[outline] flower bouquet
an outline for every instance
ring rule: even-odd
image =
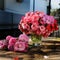
[[[19,30],[26,34],[28,35],[28,33],[31,37],[31,40],[36,43],[37,43],[42,40],[40,39],[43,37],[47,37],[54,31],[58,30],[58,27],[57,20],[54,19],[54,17],[43,13],[43,12],[36,11],[34,12],[28,12],[25,14],[26,15],[22,17],[19,23],[18,28],[19,29],[21,29]]]
[[[8,35],[5,40],[2,41],[2,40],[0,41],[0,50],[7,49],[11,51],[27,52],[28,49],[31,45],[28,44],[32,41],[34,43],[32,46],[33,48],[34,44],[36,45],[35,43],[38,43],[43,40],[41,40],[42,37],[48,37],[54,31],[57,31],[58,30],[58,24],[57,24],[57,20],[55,20],[53,16],[47,15],[42,12],[36,11],[36,12],[28,12],[25,14],[26,15],[21,18],[20,22],[19,22],[18,28],[19,28],[19,30],[23,32],[23,34],[19,35],[19,37],[17,38],[16,37],[12,37],[12,36]],[[28,35],[30,35],[30,37]],[[30,38],[31,37],[31,39]],[[30,41],[30,40],[32,40]]]
[[[15,51],[23,52],[27,52],[28,48],[28,43],[29,37],[25,34],[20,34],[18,38],[17,37],[9,36],[11,35],[5,36],[7,37],[3,40],[0,40],[0,50]]]

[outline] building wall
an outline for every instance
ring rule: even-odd
[[[41,11],[45,13],[47,13],[47,1],[45,0],[37,0],[39,1],[35,0],[35,12],[36,10]]]
[[[20,22],[21,17],[27,12],[29,11],[33,11],[33,0],[23,0],[23,2],[21,3],[17,3],[16,0],[4,0],[4,5],[5,11],[0,11],[0,24],[13,24],[11,23],[16,24],[17,24],[17,25],[12,27],[14,28],[17,28],[18,26],[19,20]],[[39,1],[35,0],[35,6],[34,7],[36,12],[36,10],[43,11],[46,13],[46,9],[47,5],[46,4],[46,0],[37,0]],[[0,26],[0,30],[2,28],[8,28],[6,29],[11,28],[11,26]]]
[[[29,11],[33,11],[33,2],[35,4],[34,8],[35,10],[36,12],[36,10],[45,12],[46,14],[47,12],[46,13],[47,7],[47,1],[45,0],[35,0],[35,3],[34,0],[23,0],[23,2],[21,3],[17,3],[16,0],[5,0],[5,6],[4,4],[5,8],[5,11],[8,11],[14,13],[20,14],[24,14]]]
[[[5,0],[5,6],[4,4],[5,8],[5,11],[7,11],[18,14],[24,14],[28,11],[30,10],[30,0],[23,0],[23,2],[21,3],[16,2],[16,0]]]
[[[17,28],[18,26],[18,24],[20,20],[23,15],[21,14],[22,15],[18,14],[12,14],[12,13],[1,10],[0,11],[0,29],[11,29],[12,28],[12,24],[16,24],[17,25],[13,26],[13,28]],[[10,24],[10,25],[9,26],[9,24]]]

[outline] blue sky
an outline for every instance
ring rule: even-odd
[[[60,2],[60,0],[51,0],[51,5],[52,9],[60,8],[59,4]]]

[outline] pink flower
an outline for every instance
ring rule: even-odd
[[[10,45],[14,45],[16,43],[17,39],[17,38],[12,37],[11,39],[10,37],[9,44]]]
[[[41,32],[39,28],[35,31],[35,34],[40,35],[41,35]]]
[[[17,38],[13,37],[11,37],[8,43],[8,50],[13,51],[14,50],[14,46],[17,40]]]
[[[39,35],[44,37],[45,33],[47,37],[48,36],[52,33],[51,32],[58,30],[58,25],[53,16],[47,15],[42,12],[36,11],[34,12],[30,12],[26,13],[24,17],[23,17],[19,23],[19,27],[18,27],[21,31],[22,32],[26,34],[34,34]],[[46,34],[46,31],[49,31],[49,33],[47,32]],[[49,27],[49,25],[50,25],[50,26]]]
[[[11,40],[9,39],[13,36],[8,35],[6,38],[6,40]]]
[[[29,37],[25,34],[24,33],[20,35],[18,39],[23,41],[28,42],[29,41]]]
[[[43,19],[47,24],[51,24],[54,23],[54,17],[53,16],[45,15],[43,18]]]
[[[14,46],[14,51],[18,51],[25,52],[27,51],[27,46],[29,45],[25,43],[27,42],[17,41]]]
[[[41,25],[44,25],[45,23],[46,22],[41,19],[39,21],[40,26]]]
[[[31,27],[32,31],[36,31],[38,29],[38,25],[35,23],[31,25]]]
[[[8,46],[8,50],[13,51],[14,49],[14,45],[9,44]]]
[[[0,49],[6,49],[7,47],[7,42],[4,40],[0,40]]]
[[[39,19],[39,15],[35,13],[35,14],[31,17],[33,22],[35,20],[38,21]]]
[[[22,23],[22,28],[28,30],[30,29],[29,25],[24,23]]]
[[[43,26],[39,26],[41,32],[42,34],[45,30],[45,27],[42,25]]]

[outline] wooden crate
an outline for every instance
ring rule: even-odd
[[[2,60],[4,58],[7,60],[14,60],[16,57],[20,60],[46,60],[44,59],[49,60],[60,60],[60,52],[53,52],[49,54],[45,55],[47,54],[37,53],[33,53],[35,52],[31,53],[33,52],[27,53],[29,52],[25,53],[18,52],[8,51],[0,51],[0,60]],[[47,58],[44,57],[47,56]]]
[[[58,51],[56,52],[60,51],[60,38],[51,38],[49,39],[48,39],[44,40],[46,39],[42,40],[41,46],[41,50],[44,52],[47,52]]]
[[[6,51],[6,50],[3,50],[3,51],[2,50],[0,51],[0,56],[1,58],[6,58],[6,60],[7,60],[7,58],[11,58],[11,60],[13,60],[15,57],[18,57],[19,58],[19,60],[40,60],[41,59],[42,60],[46,59],[44,57],[46,55],[50,57],[45,60],[52,60],[53,59],[53,60],[58,60],[59,59],[60,60],[60,41],[59,40],[56,41],[56,40],[52,40],[51,39],[49,40],[49,39],[48,40],[42,40],[42,41],[39,46],[35,46],[31,48],[28,50],[29,51],[24,53],[23,52],[21,53],[21,52]],[[54,59],[53,58],[54,58]]]

